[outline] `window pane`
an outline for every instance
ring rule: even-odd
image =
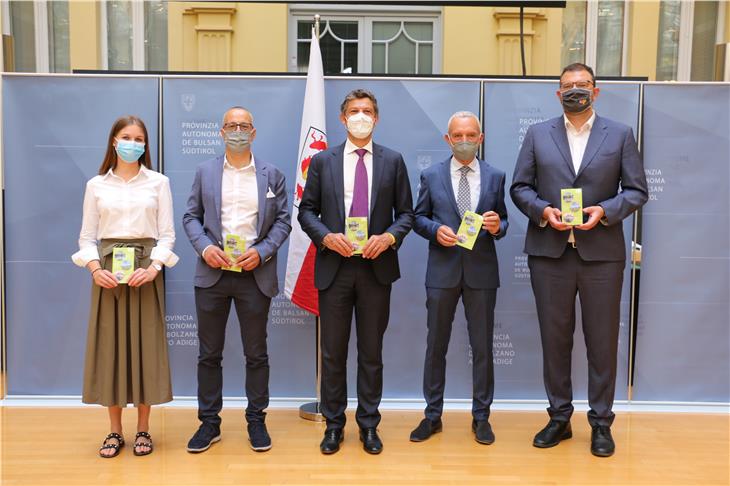
[[[49,40],[49,68],[50,72],[70,72],[69,51],[69,24],[68,1],[59,1],[47,2]]]
[[[309,60],[310,46],[311,42],[297,42],[297,72],[307,72]]]
[[[428,44],[422,44],[419,48],[418,74],[433,74],[433,49],[432,45]]]
[[[168,35],[167,2],[163,1],[145,1],[144,6],[145,32],[144,31],[145,55],[145,66],[147,70],[162,71],[167,71]]]
[[[373,22],[373,41],[386,41],[392,39],[399,31],[401,26],[401,22]]]
[[[693,33],[692,48],[691,75],[690,79],[693,81],[709,81],[713,80],[714,72],[714,60],[718,10],[718,1],[699,1],[694,3]]]
[[[328,32],[320,38],[320,47],[322,55],[324,74],[339,74],[342,68],[341,65],[342,44],[338,41]],[[309,47],[309,43],[307,43],[307,48]]]
[[[18,72],[36,72],[35,53],[34,10],[33,3],[24,1],[11,1],[9,5],[10,17],[10,29],[13,39],[14,70]]]
[[[598,3],[597,60],[595,73],[598,75],[609,76],[621,76],[624,15],[624,8],[625,2],[621,0],[618,1],[602,1]]]
[[[342,72],[353,73],[358,73],[358,47],[356,43],[345,43],[344,46],[344,63]]]
[[[299,20],[297,23],[297,39],[304,39],[311,40],[311,30],[314,23],[310,21],[305,21]],[[324,28],[324,22],[320,22],[320,28]]]
[[[358,22],[338,22],[328,21],[330,29],[336,37],[340,39],[357,40],[358,36]],[[323,24],[320,25],[323,27]]]
[[[372,66],[371,73],[386,73],[385,64],[385,44],[382,43],[378,44],[372,44]]]
[[[680,14],[680,0],[662,0],[660,4],[656,77],[657,80],[676,80],[677,74],[679,46]]]
[[[414,39],[420,41],[432,41],[433,37],[433,24],[429,22],[405,22],[405,29],[409,36]]]
[[[562,30],[561,57],[561,64],[563,67],[576,62],[585,62],[585,41],[586,19],[586,1],[566,1],[566,7],[563,11]]]
[[[406,38],[402,33],[395,41],[389,44],[388,53],[388,74],[415,74],[415,44]]]
[[[132,3],[127,1],[111,0],[106,2],[107,14],[108,44],[108,69],[113,70],[133,70],[132,57]]]

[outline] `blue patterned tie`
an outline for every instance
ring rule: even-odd
[[[457,204],[460,216],[463,217],[465,212],[471,210],[471,200],[470,187],[467,175],[472,169],[468,166],[463,166],[457,170],[461,171],[461,176],[459,182],[457,200]]]

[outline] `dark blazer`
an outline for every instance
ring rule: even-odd
[[[262,263],[252,271],[260,291],[272,299],[278,293],[277,260],[277,252],[291,231],[290,216],[287,206],[286,185],[284,176],[277,168],[256,158],[255,160],[258,195],[258,221],[257,230],[258,236],[252,247],[258,251]],[[221,195],[224,155],[204,162],[198,166],[183,219],[183,227],[190,241],[199,256],[208,245],[222,246],[221,207]],[[194,281],[195,286],[205,288],[213,286],[221,277],[223,269],[209,267],[200,256],[197,263]]]
[[[442,225],[448,225],[455,233],[461,225],[461,221],[451,179],[451,157],[440,163],[425,169],[421,174],[419,194],[415,212],[416,218],[414,228],[415,232],[430,241],[426,277],[426,286],[433,288],[453,288],[460,285],[462,278],[468,287],[478,289],[490,289],[499,287],[498,264],[494,241],[505,236],[509,224],[504,198],[505,173],[483,161],[479,161],[481,187],[476,212],[481,214],[487,211],[495,211],[500,217],[500,232],[493,236],[487,231],[481,230],[471,251],[458,246],[444,247],[437,242],[436,236],[438,228]]]
[[[316,154],[310,164],[305,188],[299,208],[298,220],[317,248],[315,264],[315,286],[321,290],[327,289],[333,281],[343,257],[323,246],[323,238],[329,233],[345,233],[344,183],[343,166],[344,143]],[[378,144],[373,144],[372,182],[368,234],[372,235],[390,232],[396,239],[395,248],[389,248],[373,261],[373,268],[378,282],[383,285],[391,284],[400,277],[397,250],[413,225],[412,195],[406,167],[401,154]]]
[[[543,211],[546,206],[561,207],[560,190],[564,188],[582,188],[583,207],[599,205],[605,210],[605,220],[589,231],[574,230],[577,250],[582,259],[588,261],[624,261],[626,257],[622,221],[648,200],[648,190],[642,160],[630,127],[596,115],[578,174],[574,170],[563,115],[531,126],[526,134],[515,168],[510,194],[515,204],[529,219],[524,251],[530,255],[556,258],[561,256],[566,247],[570,231],[557,231],[550,226],[540,227]]]

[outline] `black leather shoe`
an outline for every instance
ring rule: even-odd
[[[272,442],[265,425],[263,422],[254,422],[248,424],[247,428],[249,436],[249,440],[251,449],[257,452],[262,452],[270,450],[272,446]]]
[[[325,431],[323,439],[320,444],[320,449],[323,454],[333,454],[339,451],[340,445],[343,441],[344,437],[342,429],[333,429]]]
[[[421,442],[426,440],[434,434],[442,431],[442,424],[441,420],[432,421],[426,418],[424,418],[415,429],[411,432],[410,437],[410,441],[415,442]]]
[[[487,420],[479,421],[473,420],[472,425],[472,429],[475,434],[475,439],[478,443],[490,445],[495,441],[495,436],[491,428],[491,426]]]
[[[540,448],[548,448],[556,446],[563,440],[570,439],[572,436],[572,429],[569,421],[559,421],[551,419],[547,425],[539,432],[535,435],[533,442],[533,446]]]
[[[601,457],[608,457],[613,455],[615,450],[615,444],[611,434],[610,427],[608,426],[593,426],[591,437],[591,453],[596,456]]]
[[[382,452],[383,446],[382,442],[378,435],[375,427],[370,428],[360,429],[360,439],[363,443],[363,449],[367,452],[371,454],[378,454]]]

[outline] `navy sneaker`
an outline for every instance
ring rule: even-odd
[[[198,453],[206,451],[212,444],[221,440],[220,430],[218,426],[205,423],[203,423],[189,441],[187,447],[187,451],[191,453]]]
[[[258,452],[268,451],[272,447],[272,443],[266,427],[265,423],[261,422],[248,423],[248,430],[250,445],[251,449]]]

